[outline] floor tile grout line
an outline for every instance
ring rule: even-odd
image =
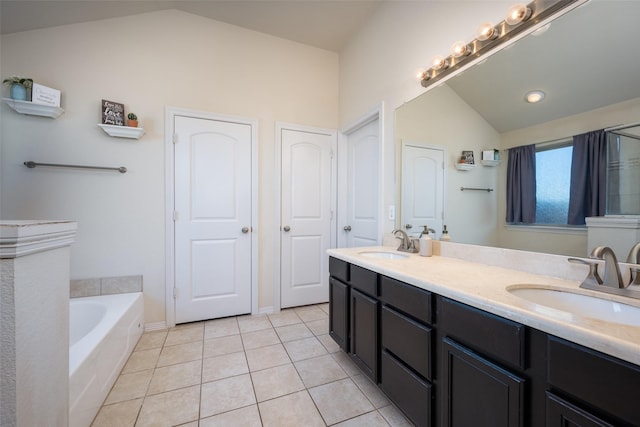
[[[236,376],[249,374],[255,399],[255,404],[258,410],[261,424],[263,424],[262,413],[260,410],[260,404],[266,402],[277,399],[297,393],[305,391],[313,403],[325,426],[328,425],[316,403],[311,396],[310,391],[311,389],[347,379],[355,385],[357,390],[362,393],[373,408],[372,410],[338,422],[331,425],[335,425],[372,412],[377,412],[385,422],[389,423],[389,421],[379,410],[389,406],[393,406],[392,402],[378,409],[372,400],[367,395],[359,384],[352,379],[358,374],[352,374],[347,371],[339,360],[334,355],[340,351],[335,352],[331,352],[318,337],[329,334],[327,332],[317,333],[309,327],[309,323],[324,320],[328,320],[328,313],[319,307],[318,308],[326,315],[319,319],[304,320],[294,310],[293,312],[301,322],[288,325],[275,326],[270,317],[266,314],[266,318],[272,327],[270,328],[242,331],[240,329],[238,316],[234,317],[235,322],[238,332],[237,334],[225,335],[218,337],[213,337],[209,339],[238,335],[240,339],[242,347],[242,352],[244,356],[248,372],[243,374],[232,375],[221,379],[231,378]],[[334,360],[347,377],[309,387],[302,382],[303,389],[293,392],[288,393],[258,402],[255,386],[252,374],[275,367],[291,365],[295,369],[299,379],[302,379],[296,363],[321,357],[329,355]],[[256,332],[273,328],[279,344],[284,349],[287,356],[288,363],[276,365],[272,367],[251,371],[248,362],[247,349],[242,335],[247,333]],[[285,343],[277,332],[276,328],[283,326],[290,326],[302,323],[312,334],[312,336],[299,338],[292,340],[286,341],[286,343],[306,339],[315,338],[326,352],[326,354],[315,356],[293,361],[292,357],[287,350]],[[204,374],[205,346],[206,326],[203,322],[203,327],[202,337],[200,340],[170,345],[166,345],[169,335],[172,329],[168,330],[164,339],[157,358],[154,364],[152,376],[148,384],[139,409],[136,416],[136,424],[142,412],[142,408],[147,397],[156,395],[172,391],[193,387],[193,385],[189,386],[180,387],[151,395],[148,394],[153,377],[156,373],[162,352],[165,348],[172,347],[176,345],[201,342],[202,347],[200,358],[195,360],[178,362],[160,367],[162,368],[200,360],[200,390],[197,421],[201,420],[202,387],[204,384]],[[247,405],[217,414],[215,416],[225,413],[245,408],[254,404]],[[262,346],[256,348],[268,347],[270,345]],[[235,353],[234,352],[221,354],[223,355]],[[217,381],[219,380],[208,381],[207,383]],[[134,371],[130,373],[141,372],[139,371]],[[158,348],[153,346],[151,349]],[[222,356],[216,355],[211,357]],[[124,375],[121,371],[120,375]],[[137,398],[128,400],[136,400]]]

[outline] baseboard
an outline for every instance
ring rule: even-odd
[[[167,329],[166,322],[164,321],[160,321],[162,322],[145,323],[144,330],[146,332],[155,331],[160,330]]]
[[[272,306],[267,306],[269,307],[264,307],[259,309],[258,314],[261,315],[270,314],[274,313],[274,307]]]

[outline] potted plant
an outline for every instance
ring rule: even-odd
[[[3,80],[3,84],[10,85],[10,97],[15,100],[27,101],[27,89],[31,88],[33,84],[33,80],[29,78],[20,77],[16,76],[12,76]]]
[[[128,117],[128,120],[127,125],[130,127],[138,127],[138,123],[137,116],[133,113],[129,113],[127,117]]]

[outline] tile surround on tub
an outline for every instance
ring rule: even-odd
[[[75,279],[70,281],[70,297],[72,298],[126,293],[137,292],[142,292],[143,288],[143,275],[132,275],[130,276],[119,276],[98,278],[82,279]]]

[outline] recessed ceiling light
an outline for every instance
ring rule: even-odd
[[[535,103],[539,102],[543,100],[545,96],[545,92],[538,90],[528,92],[525,96],[525,98],[526,102],[531,103]]]

